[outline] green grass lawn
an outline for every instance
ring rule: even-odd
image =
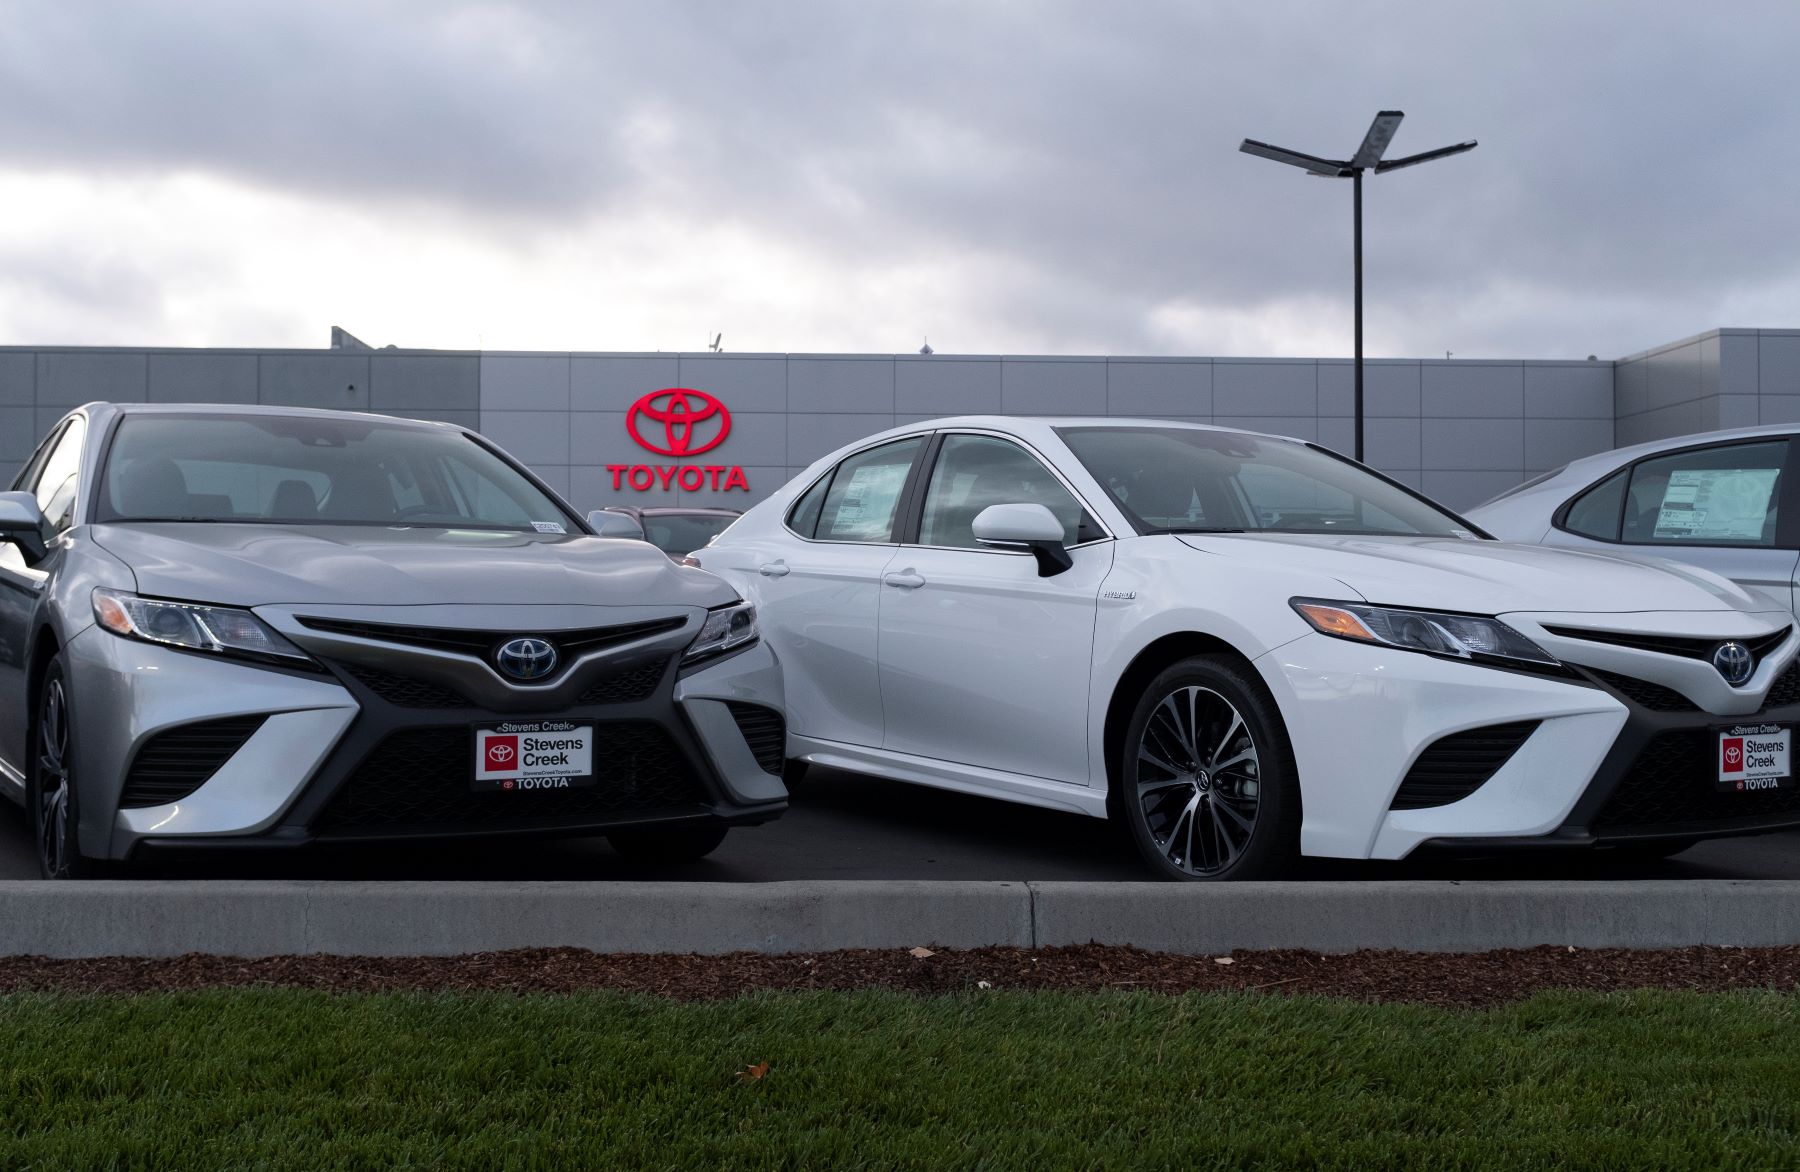
[[[985,992],[926,998],[894,993],[761,995],[696,1005],[617,995],[334,995],[272,989],[129,997],[0,996],[0,1168],[172,1167],[997,1168],[1316,1166],[1351,1167],[1795,1167],[1800,1161],[1800,997],[1774,994],[1557,994],[1482,1013],[1253,996]],[[766,1078],[742,1081],[735,1072],[766,1060]]]

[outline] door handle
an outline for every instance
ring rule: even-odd
[[[886,574],[883,579],[884,583],[889,586],[909,590],[923,586],[926,582],[925,578],[909,568],[904,571]]]
[[[790,569],[782,559],[774,562],[762,564],[759,572],[766,577],[781,577],[790,573]]]

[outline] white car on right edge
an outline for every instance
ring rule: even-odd
[[[1215,880],[1283,875],[1300,855],[1397,859],[1430,842],[1470,847],[1597,845],[1667,855],[1702,838],[1800,825],[1791,745],[1800,714],[1800,640],[1791,614],[1706,571],[1490,540],[1427,498],[1320,447],[1283,438],[1173,422],[980,416],[919,423],[866,438],[822,459],[692,556],[756,604],[763,637],[784,663],[790,759],[1122,821],[1152,869],[1165,878]]]
[[[1795,427],[1787,425],[1721,431],[1641,444],[1584,458],[1529,481],[1468,512],[1468,518],[1501,540],[1537,543],[1634,557],[1675,559],[1713,571],[1791,611],[1800,600],[1795,588],[1800,562],[1800,482]]]

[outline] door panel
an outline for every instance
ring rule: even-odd
[[[1087,708],[1098,590],[1112,563],[1113,547],[1068,487],[1017,440],[989,433],[959,432],[941,435],[917,507],[916,544],[902,545],[883,577],[880,604],[880,681],[889,750],[1075,784],[1088,785]],[[974,520],[989,506],[1039,504],[1061,521],[1073,568],[1045,578],[1028,550],[989,547],[973,536]]]
[[[800,735],[872,748],[881,745],[883,716],[876,663],[880,580],[895,554],[894,529],[925,437],[915,436],[859,451],[846,458],[799,497],[780,524],[766,539],[722,543],[703,552],[706,567],[723,569],[759,607],[759,625],[783,662],[790,730]]]
[[[33,492],[50,517],[42,537],[52,546],[47,557],[35,566],[27,566],[16,544],[0,542],[0,757],[18,770],[30,767],[25,758],[26,732],[30,718],[26,702],[26,646],[49,575],[63,555],[58,535],[71,525],[86,432],[85,418],[77,416],[41,446],[18,487]]]
[[[979,550],[903,547],[892,561],[880,593],[880,685],[886,724],[885,749],[1083,785],[1091,784],[1087,741],[1088,699],[1098,592],[1112,565],[1114,542],[1106,541],[1071,550],[1072,570],[1042,578],[1031,555]]]
[[[0,542],[0,759],[22,772],[28,765],[25,759],[26,730],[30,716],[26,701],[26,647],[31,625],[47,576],[43,562],[39,567],[27,567],[16,545]]]
[[[782,661],[791,732],[806,736],[869,747],[881,745],[882,709],[876,663],[880,578],[897,551],[892,545],[812,544],[797,542],[761,549],[767,557],[738,571],[749,583],[747,594],[758,603],[759,625]]]

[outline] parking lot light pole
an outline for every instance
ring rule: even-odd
[[[1360,147],[1349,160],[1331,160],[1245,138],[1239,148],[1243,152],[1301,168],[1316,177],[1352,178],[1353,194],[1354,354],[1354,413],[1355,419],[1354,458],[1360,462],[1364,459],[1363,266],[1362,261],[1362,180],[1365,170],[1378,174],[1472,150],[1478,143],[1472,140],[1386,162],[1382,158],[1404,115],[1402,111],[1381,111],[1376,115]]]

